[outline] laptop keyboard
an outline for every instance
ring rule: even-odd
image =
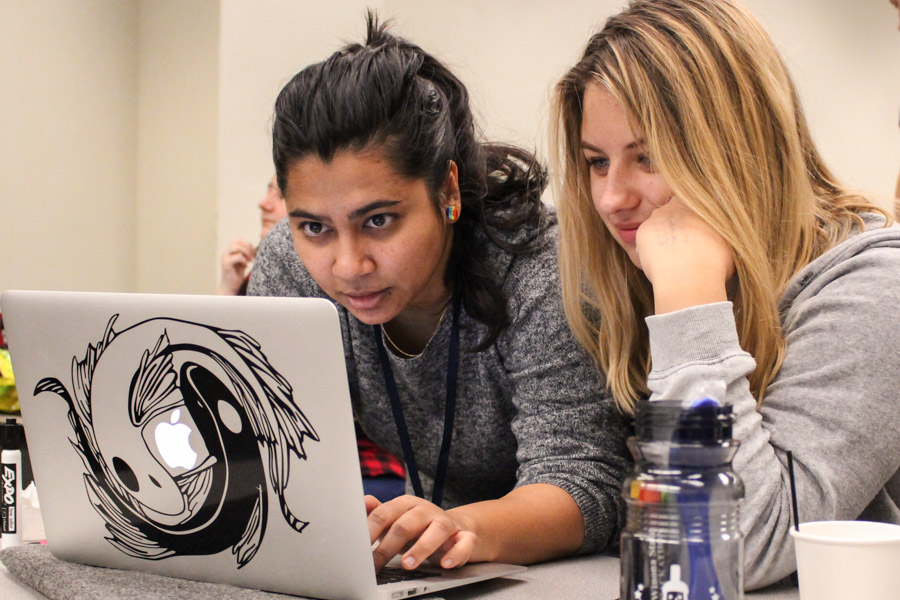
[[[430,577],[440,576],[440,572],[418,569],[412,570],[408,570],[398,567],[383,567],[376,575],[377,584],[384,584],[423,578]]]

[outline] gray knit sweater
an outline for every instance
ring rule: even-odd
[[[624,443],[625,427],[591,362],[569,331],[562,308],[557,264],[555,215],[552,220],[543,250],[527,256],[513,256],[483,236],[472,251],[493,270],[506,298],[511,322],[491,347],[479,353],[470,352],[485,335],[486,327],[460,311],[460,353],[456,417],[443,503],[444,508],[502,497],[515,487],[537,483],[554,484],[570,494],[581,510],[586,534],[581,552],[598,551],[614,543],[625,518],[620,486],[630,461]],[[448,350],[452,318],[447,314],[421,355],[407,360],[389,353],[426,499],[430,499],[442,435]],[[376,443],[399,457],[402,453],[378,357],[373,329],[339,306],[353,409],[367,435]],[[324,291],[315,283],[296,255],[287,221],[282,221],[268,234],[258,252],[249,285],[249,295],[326,297]]]
[[[649,381],[653,399],[673,398],[690,399],[704,382],[721,381],[727,385],[726,400],[734,405],[736,416],[734,435],[741,444],[733,463],[747,490],[741,510],[741,528],[745,535],[745,587],[752,589],[777,581],[796,569],[791,530],[791,503],[786,451],[793,451],[800,521],[861,519],[900,523],[900,282],[900,227],[882,228],[882,218],[867,214],[867,229],[827,252],[799,272],[786,289],[779,306],[788,348],[782,367],[767,391],[759,412],[746,377],[755,367],[755,360],[739,346],[731,302],[720,302],[647,318],[653,363]]]

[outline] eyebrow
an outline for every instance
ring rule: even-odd
[[[401,200],[379,200],[370,203],[351,212],[348,216],[348,220],[355,220],[373,211],[392,207],[401,203]],[[289,217],[294,218],[302,218],[322,222],[326,222],[330,220],[322,216],[307,212],[300,209],[294,209],[289,212]]]
[[[645,146],[646,142],[642,137],[625,146],[625,150],[633,150]],[[583,150],[587,150],[602,154],[605,152],[587,142],[582,141],[581,146]]]

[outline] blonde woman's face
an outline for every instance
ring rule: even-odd
[[[673,192],[654,166],[643,139],[636,136],[631,129],[624,107],[608,92],[598,84],[588,84],[584,96],[581,134],[583,155],[588,164],[593,205],[610,232],[636,266],[642,268],[636,247],[637,231],[655,209],[665,204],[671,199]]]

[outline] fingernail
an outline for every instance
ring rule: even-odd
[[[415,565],[415,560],[413,557],[409,556],[405,558],[402,560],[404,567],[412,569]]]
[[[442,567],[448,569],[453,567],[455,563],[452,559],[447,558],[442,561],[441,562]]]

